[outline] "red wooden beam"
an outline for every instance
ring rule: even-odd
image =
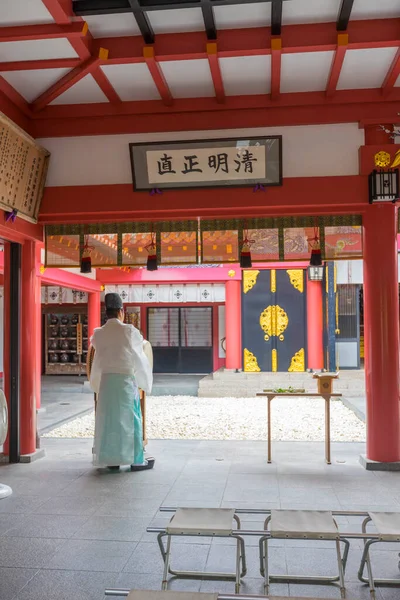
[[[107,77],[101,68],[97,67],[92,73],[94,79],[109,101],[113,105],[121,103],[121,99],[117,93]],[[102,48],[99,58],[102,60],[107,60],[108,56],[108,50]]]
[[[281,38],[273,38],[271,41],[271,100],[277,100],[280,95],[281,73],[281,64],[282,46],[282,42]]]
[[[37,112],[41,110],[70,88],[81,80],[87,75],[94,72],[99,65],[102,59],[99,57],[91,57],[82,64],[82,65],[74,69],[68,73],[37,98],[31,105],[33,110]]]
[[[73,15],[72,0],[42,0],[42,2],[45,6],[52,17],[57,24],[61,25],[65,25],[70,23],[71,18]]]
[[[160,101],[144,102],[125,102],[112,106],[106,103],[86,105],[62,106],[52,106],[45,109],[40,113],[34,114],[31,123],[31,134],[35,137],[54,137],[179,131],[288,126],[319,124],[359,122],[373,119],[378,123],[395,123],[398,119],[400,96],[400,89],[396,88],[388,99],[382,99],[381,90],[360,90],[338,91],[332,99],[327,99],[324,92],[316,92],[296,94],[281,94],[279,101],[272,101],[269,95],[234,97],[227,97],[224,104],[217,104],[214,98],[186,99],[176,99],[172,108],[165,107]],[[131,118],[138,114],[141,118]]]
[[[34,240],[39,242],[43,242],[43,226],[40,224],[34,224],[18,217],[14,223],[11,222],[5,223],[5,211],[0,210],[0,237],[6,240],[19,243],[23,243],[26,240]]]
[[[41,206],[39,219],[40,223],[73,223],[163,219],[180,219],[197,217],[238,216],[253,216],[258,215],[269,216],[303,214],[336,214],[353,213],[358,214],[368,207],[368,176],[285,178],[284,186],[268,187],[268,205],[263,194],[254,194],[252,185],[247,188],[209,188],[205,194],[203,189],[177,190],[168,190],[168,203],[162,195],[149,201],[149,195],[145,192],[133,193],[132,184],[55,187],[46,187]],[[321,196],[325,200],[321,204]]]
[[[37,275],[42,277],[42,284],[60,286],[68,288],[75,289],[86,292],[97,292],[101,291],[101,283],[99,281],[60,269],[56,268],[45,268],[44,272],[40,273],[39,268]]]
[[[400,88],[394,89],[389,99],[382,99],[381,89],[377,89],[347,90],[339,90],[333,98],[327,98],[325,92],[298,92],[281,94],[279,100],[273,102],[269,95],[254,95],[232,96],[227,97],[224,104],[217,104],[214,98],[203,98],[175,99],[173,107],[167,107],[159,100],[137,101],[122,102],[118,107],[113,107],[105,103],[49,106],[38,115],[33,115],[33,119],[63,119],[71,121],[78,118],[93,118],[118,117],[136,115],[168,115],[172,118],[174,114],[189,113],[204,113],[213,112],[220,113],[243,110],[241,111],[263,108],[272,108],[283,109],[297,107],[309,108],[322,110],[326,107],[340,106],[345,112],[349,106],[369,103],[392,106],[400,101]],[[353,120],[357,122],[364,118],[374,118],[373,112],[368,111],[368,116],[363,116],[364,107],[359,106],[360,117]],[[398,105],[397,110],[393,108],[390,119],[383,122],[398,121]]]
[[[80,21],[78,22],[73,22],[68,25],[59,25],[55,24],[41,25],[30,25],[7,27],[0,27],[0,42],[12,42],[32,40],[52,39],[63,38],[72,39],[86,34],[87,28],[87,23]]]
[[[24,97],[12,87],[4,78],[0,76],[0,90],[25,116],[31,117],[32,112],[27,102]]]
[[[3,113],[15,123],[25,131],[30,134],[32,133],[30,127],[32,121],[27,115],[17,108],[17,107],[0,89],[0,111]]]
[[[153,46],[145,46],[143,49],[143,56],[150,73],[161,97],[162,101],[165,106],[172,106],[174,101],[167,82],[161,69],[158,63],[155,58],[155,54]]]
[[[0,62],[0,72],[7,72],[31,70],[56,69],[74,68],[80,65],[82,61],[78,58],[68,58],[66,59],[58,59],[36,60],[29,61],[29,60],[9,62]]]
[[[334,25],[330,23],[317,23],[301,25],[289,25],[282,28],[282,53],[331,52],[337,49],[337,36]],[[218,32],[218,58],[264,55],[271,55],[271,28],[264,27],[234,30],[222,30]],[[382,19],[384,20],[358,21],[349,24],[349,49],[361,49],[391,47],[400,47],[399,31],[400,19]],[[154,46],[154,50],[158,62],[176,60],[207,59],[208,55],[204,44],[204,32],[191,32],[189,33],[158,34]],[[109,64],[124,64],[144,62],[143,51],[143,40],[140,36],[113,38],[100,38],[93,41],[94,47],[107,47],[110,52]]]
[[[206,48],[209,65],[214,87],[216,98],[218,103],[225,103],[225,93],[223,81],[219,62],[218,53],[217,42],[211,42],[206,44]]]
[[[89,59],[92,54],[92,45],[93,39],[88,29],[88,25],[84,21],[82,29],[82,35],[78,37],[73,37],[69,38],[69,41],[81,60],[82,61]],[[98,50],[99,54],[101,52],[102,46]]]
[[[349,35],[346,33],[337,35],[337,47],[333,59],[330,73],[327,84],[326,93],[327,96],[330,97],[334,95],[336,91],[338,82],[340,75],[346,52],[348,47],[349,39]]]
[[[400,48],[399,48],[386,76],[382,86],[382,92],[385,96],[392,91],[397,80],[400,74]]]

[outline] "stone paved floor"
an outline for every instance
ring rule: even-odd
[[[105,587],[119,587],[159,589],[162,567],[155,536],[145,532],[148,525],[165,523],[165,515],[156,512],[160,505],[262,507],[329,509],[400,510],[400,473],[367,473],[358,463],[358,456],[364,449],[363,444],[333,444],[333,465],[324,465],[322,443],[282,442],[274,443],[275,463],[267,466],[265,459],[266,447],[265,442],[152,441],[150,450],[158,458],[154,471],[139,473],[99,473],[90,466],[91,440],[44,440],[47,457],[30,465],[0,465],[0,481],[12,486],[14,495],[0,502],[0,600],[102,600]],[[335,571],[335,554],[325,542],[275,542],[270,546],[271,571],[285,573],[289,569],[298,573],[312,571],[316,574]],[[174,556],[182,568],[228,569],[234,558],[234,547],[225,540],[197,540],[174,544]],[[369,591],[357,581],[357,572],[360,555],[360,543],[352,544],[346,579],[349,599],[369,599]],[[338,589],[329,587],[273,585],[272,593],[282,595],[339,598]],[[249,566],[242,593],[262,593],[262,582],[258,570],[256,539],[249,538],[247,551]],[[399,576],[397,549],[393,544],[374,551],[375,570],[386,576]],[[172,582],[172,589],[233,592],[233,582],[179,581]],[[400,589],[379,589],[377,600],[399,600]],[[263,524],[259,517],[246,516],[242,521],[245,528],[258,528]],[[340,518],[340,529],[354,530],[359,521]]]

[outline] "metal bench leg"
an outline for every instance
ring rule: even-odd
[[[348,540],[344,539],[342,540],[343,542],[345,547],[344,549],[342,561],[343,567],[343,571],[345,575],[346,569],[348,556],[350,548],[350,543]]]
[[[170,562],[171,540],[171,536],[167,535],[167,546],[164,561],[164,568],[162,584],[162,591],[166,591],[168,587],[168,575]]]
[[[260,539],[259,544],[260,571],[260,573],[264,579],[264,592],[268,597],[269,591],[269,576],[268,553],[268,537],[264,537]]]
[[[241,567],[242,557],[241,544],[239,539],[237,539],[236,556],[236,569],[235,590],[235,594],[239,594],[240,592],[241,576]]]
[[[336,540],[336,547],[338,564],[339,576],[340,587],[341,597],[342,599],[345,598],[345,589],[344,572],[344,568],[342,559],[341,555],[340,544],[340,540]]]
[[[240,537],[239,539],[241,548],[241,560],[242,566],[241,577],[245,577],[247,573],[247,562],[245,550],[245,544],[244,539]]]
[[[372,571],[370,556],[369,552],[370,546],[376,541],[372,540],[364,540],[364,548],[360,564],[358,575],[359,580],[364,583],[369,584],[370,592],[372,600],[375,600],[375,586]],[[362,531],[365,535],[367,524],[372,520],[369,516],[362,522]],[[364,576],[365,565],[367,566],[368,580]]]
[[[371,596],[372,599],[375,600],[375,584],[373,576],[369,552],[371,545],[377,541],[374,540],[370,540],[364,543],[364,549],[361,560],[358,575],[359,580],[364,583],[369,584]],[[365,564],[367,566],[368,580],[363,576],[365,568]]]

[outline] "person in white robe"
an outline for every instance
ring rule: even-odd
[[[95,418],[95,430],[93,454],[93,464],[98,467],[107,467],[117,470],[120,466],[131,465],[131,471],[150,469],[154,466],[154,458],[144,456],[142,421],[139,388],[147,393],[151,392],[153,380],[152,367],[144,351],[144,339],[140,332],[131,324],[124,324],[124,313],[122,299],[118,294],[112,293],[105,296],[106,313],[108,320],[103,327],[95,329],[91,341],[95,353],[90,378],[91,389],[97,394],[97,408]]]

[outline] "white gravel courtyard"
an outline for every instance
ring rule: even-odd
[[[266,440],[266,400],[262,398],[200,398],[188,396],[147,397],[147,434],[149,439],[190,439],[213,440]],[[287,398],[276,398],[272,403],[272,439],[278,441],[324,441],[324,400],[317,398],[294,397]],[[332,400],[331,405],[331,441],[359,442],[365,440],[365,425],[353,412],[344,406],[340,400]],[[47,433],[43,437],[60,438],[91,438],[94,433],[94,412],[63,425]]]

